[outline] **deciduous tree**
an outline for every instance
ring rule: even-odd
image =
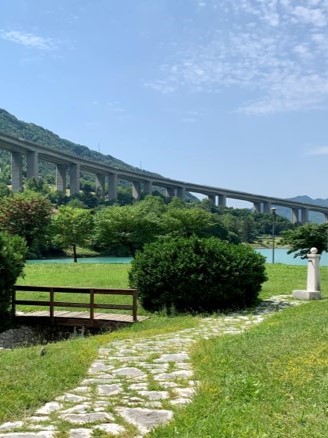
[[[92,235],[93,229],[93,218],[89,210],[67,206],[61,206],[57,214],[53,216],[52,226],[53,242],[61,248],[72,248],[74,261],[77,262],[77,246],[82,246],[88,244]]]
[[[52,207],[48,199],[44,196],[35,192],[28,191],[21,193],[16,193],[3,198],[0,205],[0,231],[6,231],[13,235],[17,235],[25,239],[28,247],[30,251],[37,251],[39,246],[44,240],[47,235],[51,219]]]
[[[153,241],[161,233],[161,229],[160,225],[154,216],[145,214],[143,210],[132,206],[113,206],[104,208],[97,212],[95,216],[95,243],[100,246],[108,249],[114,246],[119,245],[126,247],[134,258],[137,250],[142,248],[145,243]]]
[[[328,224],[322,224],[308,223],[297,228],[293,230],[288,230],[283,233],[283,238],[282,243],[287,244],[290,248],[287,253],[295,253],[293,257],[298,257],[305,258],[310,251],[311,247],[316,247],[318,249],[318,253],[323,253],[321,252],[327,251],[328,237]]]

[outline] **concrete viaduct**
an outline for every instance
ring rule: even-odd
[[[82,158],[19,138],[0,133],[0,149],[4,149],[10,152],[12,157],[12,191],[18,192],[23,190],[23,158],[25,154],[27,166],[27,178],[38,178],[39,166],[39,161],[44,161],[52,163],[56,166],[56,186],[58,191],[66,192],[68,177],[72,196],[80,191],[80,172],[85,171],[95,175],[97,187],[102,195],[111,200],[116,200],[118,183],[119,180],[131,182],[132,186],[133,197],[138,200],[142,195],[152,194],[154,187],[165,188],[168,197],[176,196],[182,199],[186,197],[186,192],[190,192],[205,195],[218,206],[226,206],[226,199],[236,199],[252,203],[256,212],[271,213],[271,208],[281,206],[289,208],[291,212],[291,223],[300,222],[304,224],[309,221],[309,211],[322,213],[327,223],[328,219],[328,208],[320,206],[260,195],[191,183],[150,175],[142,171],[136,171],[124,170],[95,161]]]

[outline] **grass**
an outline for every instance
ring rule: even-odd
[[[17,283],[27,285],[37,285],[74,286],[85,286],[123,288],[128,287],[128,273],[130,268],[130,264],[83,264],[79,263],[73,264],[59,264],[54,263],[50,264],[36,264],[26,265],[24,271],[25,277],[18,279]]]
[[[328,301],[324,300],[285,311],[272,317],[267,321],[243,335],[222,337],[197,344],[193,349],[193,363],[197,380],[201,383],[199,393],[188,407],[177,410],[174,421],[167,426],[152,433],[152,437],[171,437],[175,436],[212,438],[223,437],[299,437],[308,436],[319,437],[328,435],[327,409],[328,395],[328,350],[326,341],[328,332]],[[46,345],[47,353],[43,356],[39,355],[40,346],[0,352],[0,422],[16,420],[30,414],[46,402],[77,385],[96,356],[99,346],[116,339],[132,338],[139,339],[157,334],[171,332],[197,326],[199,319],[187,316],[169,318],[163,315],[154,315],[150,320],[119,331],[87,338],[74,339]],[[95,286],[100,287],[127,287],[129,265],[55,265],[27,265],[25,278],[18,282],[26,284]],[[306,285],[306,266],[289,266],[276,264],[267,266],[269,280],[264,284],[261,297],[265,298],[273,295],[290,294],[293,289],[304,289]],[[324,297],[327,296],[325,274],[324,267],[322,271]]]
[[[260,294],[260,298],[264,299],[274,295],[290,295],[294,289],[299,290],[306,289],[307,275],[307,266],[288,265],[280,264],[266,264],[266,270],[268,277],[268,281],[263,284],[261,293]],[[327,267],[321,267],[320,276],[321,274],[321,292],[323,297],[328,297]]]
[[[328,437],[327,407],[328,403],[328,346],[327,342],[328,328],[328,301],[324,300],[289,309],[272,317],[261,325],[242,335],[217,338],[198,345],[193,350],[193,363],[197,379],[201,382],[199,391],[192,404],[177,413],[173,422],[166,427],[161,428],[149,435],[153,438],[181,436],[185,438],[250,437]]]
[[[76,264],[54,264],[40,264],[26,265],[23,278],[18,279],[17,284],[26,285],[59,286],[91,287],[100,288],[128,288],[128,279],[129,265],[127,264]],[[127,304],[133,303],[131,297],[125,296],[116,296],[96,295],[96,303]],[[88,296],[82,294],[56,293],[56,300],[83,303],[89,300]],[[39,292],[27,293],[18,292],[17,299],[44,300],[49,300],[49,293]],[[17,310],[26,312],[47,309],[47,307],[37,306],[28,306],[17,306]],[[139,313],[144,314],[143,309],[139,308]],[[116,310],[109,310],[113,314]],[[103,308],[101,312],[107,312]],[[124,314],[124,311],[119,312]]]
[[[108,342],[119,339],[148,337],[161,333],[173,332],[197,326],[197,318],[186,316],[171,318],[155,315],[152,319],[125,329],[115,332],[89,337],[84,337],[48,344],[45,356],[40,356],[40,346],[24,348],[0,352],[0,422],[20,420],[25,416],[31,415],[37,408],[74,387],[84,378],[90,365],[96,357],[98,348]]]

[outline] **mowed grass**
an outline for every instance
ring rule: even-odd
[[[158,429],[149,436],[153,438],[175,437],[194,438],[204,437],[208,438],[231,437],[245,438],[320,437],[328,437],[328,300],[323,300],[288,309],[271,317],[259,326],[241,335],[218,338],[196,345],[193,350],[193,364],[196,378],[200,383],[199,391],[194,400],[188,407],[177,412],[174,421],[166,427]]]
[[[100,288],[128,288],[128,273],[131,265],[125,264],[54,264],[40,264],[26,265],[24,272],[25,276],[18,279],[17,284],[24,285],[55,286],[89,287]],[[132,304],[132,296],[96,295],[94,300],[98,304]],[[85,303],[89,303],[89,295],[74,293],[56,293],[55,297],[56,301],[66,302]],[[49,301],[49,293],[43,292],[17,292],[17,299],[23,299],[45,301]],[[47,309],[47,307],[39,306],[17,306],[17,310],[27,312]],[[119,311],[102,309],[101,312],[108,312],[113,313]],[[143,310],[139,307],[139,313],[144,314]],[[120,310],[119,313],[127,313],[130,311],[124,311]],[[67,308],[60,308],[61,311]],[[82,308],[80,311],[87,310]]]
[[[266,271],[269,279],[262,286],[262,290],[260,294],[260,298],[263,299],[276,295],[290,295],[293,290],[302,290],[306,289],[307,281],[307,266],[288,265],[278,264],[266,264]],[[320,268],[321,284],[321,292],[323,297],[328,297],[328,268],[323,266]]]
[[[315,437],[328,436],[327,424],[328,370],[327,338],[328,332],[328,301],[322,300],[284,311],[243,335],[227,336],[199,343],[193,347],[193,364],[200,389],[193,402],[185,408],[177,409],[174,422],[166,427],[152,433],[152,437],[170,437],[174,436],[215,438],[220,437]],[[171,332],[197,326],[199,318],[189,316],[169,317],[154,314],[148,321],[120,331],[86,338],[73,339],[47,345],[45,356],[39,356],[40,346],[0,352],[0,422],[20,419],[29,414],[46,402],[76,386],[84,377],[100,346],[117,339],[130,338],[141,339],[155,334]],[[27,265],[25,279],[17,282],[26,284],[108,287],[127,287],[129,265],[78,265]],[[265,298],[273,295],[290,294],[293,289],[304,289],[306,285],[306,267],[277,265],[267,265],[269,280],[264,285],[261,296]],[[325,268],[322,269],[322,284],[325,291]]]

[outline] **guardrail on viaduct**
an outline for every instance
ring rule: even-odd
[[[135,171],[125,170],[99,162],[83,158],[28,141],[24,139],[0,133],[0,148],[9,151],[12,157],[12,191],[17,192],[23,190],[23,156],[26,155],[26,172],[27,178],[38,177],[39,167],[39,161],[44,161],[52,163],[56,166],[56,186],[58,191],[65,192],[69,180],[70,194],[78,193],[80,189],[80,175],[82,170],[95,175],[97,187],[101,194],[111,200],[117,200],[117,189],[119,180],[128,181],[132,184],[133,197],[138,200],[142,194],[152,194],[154,187],[165,188],[168,197],[176,196],[184,200],[187,191],[208,196],[216,205],[225,206],[227,198],[245,201],[252,203],[256,212],[270,213],[272,206],[282,206],[291,209],[291,222],[307,223],[309,219],[309,211],[320,212],[328,222],[328,208],[305,203],[301,203],[288,200],[221,188],[191,183],[150,175],[142,171]]]

